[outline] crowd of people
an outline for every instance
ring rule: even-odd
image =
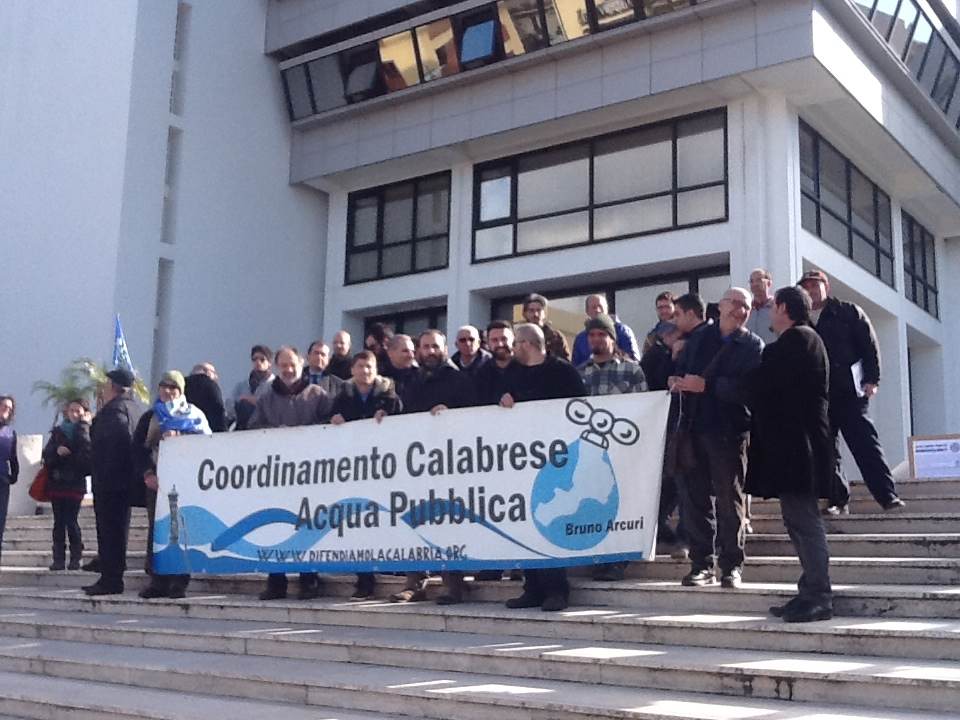
[[[873,496],[885,511],[902,507],[867,409],[879,386],[880,358],[876,335],[861,307],[831,297],[827,275],[815,270],[774,293],[770,274],[759,268],[749,276],[750,290],[732,286],[711,309],[695,292],[676,297],[667,291],[655,297],[656,322],[640,343],[632,329],[610,314],[603,295],[586,297],[584,328],[571,343],[548,322],[549,301],[537,293],[523,299],[521,324],[495,319],[483,331],[469,324],[458,329],[452,355],[443,332],[431,328],[413,338],[377,324],[367,330],[363,350],[354,353],[350,335],[344,330],[308,346],[305,358],[295,346],[252,346],[250,374],[225,402],[214,365],[200,362],[187,378],[175,369],[161,375],[154,404],[145,413],[132,396],[133,375],[121,367],[108,373],[93,417],[83,397],[68,402],[44,449],[54,514],[52,571],[79,567],[83,548],[77,517],[88,473],[92,476],[99,554],[83,568],[99,572],[99,579],[83,589],[89,595],[122,593],[131,505],[148,508],[147,568],[151,580],[140,596],[184,598],[190,576],[154,574],[152,545],[159,445],[169,436],[329,423],[336,425],[386,416],[489,405],[511,406],[534,400],[659,391],[672,393],[660,496],[658,545],[690,563],[683,586],[739,588],[743,577],[750,494],[780,500],[784,521],[803,567],[796,598],[770,611],[793,623],[828,618],[832,613],[828,552],[822,514],[846,513],[850,490],[841,468],[838,435],[844,436]],[[549,612],[568,607],[569,587],[565,568],[526,569],[522,594],[506,602],[510,608],[540,607]],[[0,541],[9,487],[18,477],[13,398],[0,395]],[[444,572],[438,604],[462,603],[469,587],[462,572]],[[410,572],[392,602],[415,602],[427,599],[427,574]],[[260,599],[266,601],[287,597],[287,575],[270,573]],[[323,594],[318,573],[300,573],[297,597],[308,600]],[[375,595],[375,574],[358,574],[352,599],[363,600]],[[614,581],[624,578],[626,563],[595,565],[594,579]],[[502,572],[477,573],[475,580],[500,579]]]

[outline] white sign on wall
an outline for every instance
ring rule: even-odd
[[[338,426],[316,426],[173,438],[161,444],[154,544],[156,570],[161,573],[203,572],[208,573],[319,571],[475,570],[514,567],[551,567],[652,558],[654,546],[668,402],[667,392],[639,394],[521,403],[512,408],[488,407],[389,417],[379,424],[369,419]]]

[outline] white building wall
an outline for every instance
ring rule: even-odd
[[[40,407],[39,399],[30,392],[34,380],[57,380],[60,370],[74,357],[109,358],[112,342],[115,281],[121,226],[128,117],[138,5],[127,0],[102,0],[96,3],[77,3],[70,0],[6,0],[0,4],[0,152],[0,247],[3,255],[3,278],[0,284],[0,305],[3,309],[3,350],[0,362],[0,392],[10,392],[18,398],[18,430],[27,433],[47,430],[54,414]]]
[[[376,15],[385,13],[410,4],[410,0],[270,0],[269,4],[265,46],[268,53],[284,47],[346,26]]]

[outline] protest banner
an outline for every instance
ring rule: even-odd
[[[163,574],[191,572],[220,573],[306,571],[345,572],[557,567],[653,557],[668,402],[667,393],[639,394],[519,403],[513,408],[485,407],[401,416],[352,423],[173,438],[161,442],[154,545],[156,571]]]

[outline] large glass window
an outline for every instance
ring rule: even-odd
[[[445,173],[352,193],[348,201],[347,251],[345,278],[346,284],[443,268],[448,264],[450,174]]]
[[[938,287],[936,267],[935,246],[933,235],[907,212],[902,212],[902,224],[904,267],[904,290],[907,298],[934,316],[939,317]]]
[[[282,73],[290,119],[298,120],[348,104],[362,102],[385,93],[397,92],[416,85],[449,76],[639,20],[696,5],[696,0],[493,0],[453,16],[436,19],[409,30],[379,38],[369,43],[287,67]]]
[[[574,245],[631,237],[664,230],[727,220],[726,110],[721,109],[479,165],[475,171],[473,258],[474,262]]]
[[[890,199],[888,195],[874,183],[844,156],[806,124],[800,123],[801,209],[801,223],[803,228],[816,235],[890,286],[894,286]]]
[[[436,329],[446,334],[447,318],[447,311],[445,306],[427,308],[395,312],[388,314],[373,316],[364,318],[364,333],[368,333],[372,325],[376,323],[384,325],[395,334],[406,334],[411,336],[415,343],[419,334],[430,329]]]

